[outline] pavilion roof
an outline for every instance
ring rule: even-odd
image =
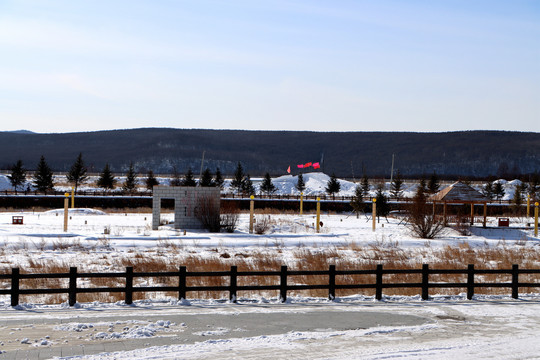
[[[481,193],[470,186],[458,181],[444,189],[435,194],[430,199],[434,201],[447,202],[457,202],[476,203],[489,202],[489,198],[488,198]]]

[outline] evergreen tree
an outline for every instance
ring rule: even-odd
[[[190,167],[184,177],[184,178],[182,182],[182,186],[193,187],[197,186],[196,185],[196,181],[194,177],[192,169]]]
[[[361,185],[357,185],[355,189],[355,193],[350,203],[351,207],[352,207],[356,214],[357,218],[359,217],[359,213],[362,211],[365,206],[364,202],[363,201],[363,192],[362,187]]]
[[[116,181],[116,180],[111,171],[108,163],[106,163],[106,164],[96,183],[98,187],[104,188],[105,189],[109,189],[109,190],[114,188]]]
[[[37,168],[33,178],[34,185],[38,191],[46,193],[48,191],[52,190],[54,186],[53,179],[53,174],[44,157],[45,156],[41,156],[40,161],[37,166]]]
[[[399,200],[403,193],[403,181],[399,170],[397,170],[396,175],[393,179],[392,183],[391,184],[391,193],[394,198],[399,201]]]
[[[255,193],[255,189],[248,173],[243,180],[242,184],[243,184],[242,188],[242,192],[246,195],[254,195]]]
[[[136,191],[137,185],[137,181],[136,177],[137,177],[136,173],[135,173],[133,164],[131,161],[128,171],[126,175],[126,179],[123,185],[123,191],[130,193],[132,193]]]
[[[146,189],[150,191],[152,191],[154,186],[155,186],[159,185],[159,181],[156,179],[152,170],[149,170],[147,174],[147,178],[145,180]]]
[[[505,195],[505,191],[501,182],[499,181],[495,182],[493,192],[493,193],[496,199],[500,201],[504,196]]]
[[[298,191],[302,193],[305,189],[306,188],[302,173],[301,175],[300,173],[298,176],[297,182],[295,186],[295,187]]]
[[[181,186],[182,184],[182,180],[181,182],[180,176],[177,170],[176,166],[173,166],[172,178],[170,182],[170,186]]]
[[[369,180],[366,174],[364,173],[361,181],[362,197],[365,197],[369,196],[370,188]]]
[[[528,183],[522,181],[515,187],[519,188],[522,198],[523,196],[523,195],[527,193],[528,189]]]
[[[79,185],[85,183],[88,178],[87,174],[87,169],[82,158],[82,153],[80,153],[66,176],[68,182],[73,184],[76,193]]]
[[[243,190],[244,186],[244,179],[245,177],[244,172],[242,166],[240,162],[238,162],[237,168],[234,175],[233,179],[231,182],[231,188],[238,193],[239,193]]]
[[[383,191],[383,187],[379,186],[377,190],[376,197],[376,214],[379,220],[381,216],[386,217],[390,212],[390,207],[388,203],[388,200]]]
[[[268,195],[269,195],[273,193],[277,190],[275,186],[272,182],[272,180],[269,173],[267,172],[262,182],[260,187],[260,191]]]
[[[209,169],[207,167],[202,174],[201,178],[199,182],[199,186],[204,187],[211,187],[215,186],[215,185],[212,179],[212,175]]]
[[[523,194],[521,186],[516,186],[514,193],[513,200],[513,205],[515,213],[517,213],[521,210],[521,206],[523,203],[522,194]]]
[[[529,184],[528,189],[528,193],[532,201],[536,201],[538,198],[538,194],[540,190],[540,178],[538,174],[534,173],[531,178]]]
[[[482,193],[483,195],[491,200],[493,199],[494,195],[494,185],[492,181],[488,181],[484,186],[482,189]]]
[[[424,177],[422,177],[419,182],[419,184],[417,188],[417,193],[420,192],[421,192],[425,195],[428,192],[426,184],[426,181]]]
[[[218,169],[217,167],[215,176],[213,181],[215,185],[221,189],[223,189],[224,181],[224,180],[222,176],[221,172],[219,168]]]
[[[326,186],[325,191],[335,199],[335,194],[340,192],[341,186],[334,173],[333,173],[328,181]]]
[[[415,194],[414,199],[422,203],[425,203],[427,199],[426,194],[425,180],[422,178],[419,182],[419,184],[415,192]]]
[[[427,187],[428,191],[430,194],[434,194],[438,192],[440,188],[440,184],[439,179],[435,171],[433,173],[430,178]]]
[[[23,186],[26,181],[26,169],[23,168],[23,165],[22,160],[18,160],[16,164],[11,167],[11,173],[8,177],[11,184],[16,192],[18,187]]]

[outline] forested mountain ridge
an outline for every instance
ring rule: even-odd
[[[99,172],[107,162],[115,172],[124,172],[132,161],[138,172],[144,172],[150,169],[157,173],[171,173],[174,165],[181,174],[189,167],[198,172],[204,151],[204,167],[209,167],[213,172],[218,166],[224,174],[232,174],[238,162],[254,177],[269,172],[274,176],[284,174],[288,166],[296,173],[296,165],[311,162],[321,162],[323,172],[343,177],[361,177],[364,170],[368,176],[389,176],[393,153],[395,157],[394,169],[398,169],[405,176],[436,173],[445,176],[474,176],[503,175],[507,173],[533,173],[540,170],[540,132],[473,131],[434,133],[400,132],[319,132],[297,131],[262,131],[144,128],[134,129],[88,132],[48,134],[17,132],[0,132],[0,168],[7,169],[20,158],[28,170],[33,170],[43,154],[54,171],[67,171],[80,152],[91,171]]]

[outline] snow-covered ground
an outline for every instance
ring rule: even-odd
[[[97,356],[82,356],[73,358],[98,359],[307,359],[431,359],[444,360],[465,359],[537,359],[540,348],[538,340],[540,317],[540,304],[538,300],[514,302],[503,299],[479,299],[479,302],[452,301],[423,304],[408,301],[390,304],[349,304],[338,309],[350,312],[349,317],[390,314],[413,314],[429,320],[422,325],[402,326],[380,326],[336,331],[331,323],[311,331],[292,331],[282,334],[202,340],[196,343],[149,347],[135,350],[104,353]],[[298,308],[291,307],[290,311],[315,315],[315,309],[309,306]],[[328,305],[328,312],[336,311],[337,305]],[[197,309],[202,313],[224,309]],[[246,310],[235,308],[235,314],[241,313]],[[283,309],[268,309],[269,314]],[[234,331],[226,327],[220,331]]]
[[[78,249],[100,250],[103,256],[129,255],[132,251],[154,251],[171,247],[202,256],[214,255],[218,252],[259,251],[263,249],[270,252],[278,248],[286,259],[287,252],[300,248],[317,249],[367,247],[373,245],[399,247],[404,249],[427,248],[440,248],[446,246],[458,246],[465,243],[473,247],[495,247],[499,246],[536,248],[540,243],[540,239],[534,236],[534,228],[525,226],[533,220],[524,218],[512,218],[510,228],[497,228],[497,218],[489,218],[486,230],[480,226],[471,228],[471,235],[466,236],[451,228],[447,228],[438,238],[431,240],[420,239],[413,236],[401,217],[382,218],[377,224],[376,232],[372,231],[372,222],[369,216],[361,214],[358,218],[353,214],[336,214],[322,213],[321,218],[323,225],[317,234],[315,226],[315,214],[255,214],[255,220],[266,218],[270,220],[269,232],[261,235],[249,234],[249,213],[240,214],[237,230],[233,233],[209,233],[203,230],[187,230],[175,229],[171,224],[160,226],[159,230],[151,230],[152,215],[144,213],[115,213],[107,214],[102,211],[90,209],[69,209],[68,232],[63,231],[63,209],[40,212],[25,211],[0,213],[0,242],[3,246],[3,267],[19,264],[23,266],[31,258],[63,260],[68,264],[81,263],[80,258],[88,257],[88,267],[92,262],[93,252],[79,252]],[[174,213],[161,214],[161,222],[173,222]],[[12,225],[12,216],[23,216],[24,225]]]
[[[426,303],[415,297],[386,297],[379,303],[370,298],[352,297],[338,299],[334,302],[319,299],[297,298],[286,304],[263,302],[235,304],[195,301],[183,303],[138,302],[133,306],[118,304],[85,304],[75,309],[67,309],[63,306],[37,306],[19,309],[1,309],[0,326],[4,335],[0,341],[0,358],[50,358],[56,355],[64,359],[346,359],[435,359],[439,360],[470,359],[538,359],[540,344],[537,340],[540,335],[540,296],[524,296],[519,301],[500,296],[478,296],[471,302],[462,296],[436,297]]]
[[[9,335],[0,338],[0,356],[30,349],[53,349],[59,346],[79,346],[98,343],[109,344],[140,339],[164,339],[173,335],[180,339],[188,332],[195,340],[190,343],[177,342],[159,346],[149,340],[141,343],[132,350],[119,351],[122,347],[102,355],[87,355],[86,358],[123,359],[212,359],[216,358],[329,359],[391,359],[404,358],[423,359],[484,358],[511,359],[538,358],[540,329],[540,294],[520,294],[520,300],[512,300],[509,295],[477,295],[473,301],[466,301],[464,294],[442,295],[432,288],[430,301],[421,301],[419,296],[385,296],[382,302],[375,301],[372,296],[356,295],[338,297],[335,301],[303,295],[291,296],[288,304],[280,304],[276,296],[252,295],[239,299],[239,306],[223,300],[191,299],[181,302],[159,294],[129,307],[120,302],[81,302],[72,310],[65,303],[47,304],[38,296],[12,309],[8,296],[0,296],[0,331]],[[494,249],[528,254],[528,265],[540,266],[538,252],[540,241],[528,225],[532,219],[512,218],[510,228],[497,228],[497,218],[488,218],[488,228],[472,227],[469,237],[449,228],[439,238],[428,241],[413,237],[399,216],[381,220],[373,233],[371,220],[365,215],[322,213],[323,226],[320,233],[315,232],[315,214],[260,214],[255,218],[270,217],[270,230],[264,235],[250,234],[248,214],[241,214],[235,233],[209,233],[204,231],[176,230],[169,224],[152,231],[150,213],[106,213],[92,209],[70,209],[68,232],[63,232],[63,209],[40,212],[25,211],[0,213],[0,271],[9,272],[12,267],[32,268],[39,264],[56,263],[63,267],[76,266],[87,270],[116,271],[125,259],[158,257],[177,265],[185,258],[220,259],[250,258],[253,254],[262,254],[292,268],[302,262],[302,254],[333,251],[337,265],[344,259],[360,262],[368,260],[372,249],[398,249],[406,260],[416,263],[431,263],[437,255],[436,250],[451,247],[471,249]],[[324,311],[353,311],[363,313],[409,314],[425,318],[426,322],[419,325],[370,325],[365,327],[338,329],[332,324],[314,329],[266,334],[225,326],[200,329],[187,322],[172,321],[173,314],[258,313],[314,313]],[[305,177],[309,193],[316,193],[326,186],[326,179],[319,175]],[[294,193],[294,178],[288,176],[273,180],[280,193]],[[66,316],[62,325],[48,326],[32,323],[34,313],[42,318]],[[2,320],[24,321],[28,326],[2,326]],[[145,317],[144,309],[159,318],[130,318],[140,311],[140,317]],[[14,215],[24,217],[24,225],[12,225]],[[354,184],[342,182],[342,190],[353,192]],[[162,214],[163,222],[172,221],[174,214]],[[95,319],[77,320],[81,316],[95,316]],[[123,319],[114,318],[123,312]]]
[[[441,238],[429,241],[414,238],[398,218],[382,219],[373,233],[370,220],[365,216],[322,214],[323,232],[316,233],[314,227],[315,215],[274,214],[270,215],[273,224],[269,233],[264,235],[248,234],[248,214],[241,214],[237,232],[213,234],[202,231],[177,231],[168,224],[151,231],[151,215],[127,213],[108,214],[90,209],[71,209],[68,232],[64,233],[62,211],[0,213],[1,266],[6,271],[15,266],[25,267],[32,263],[60,262],[66,267],[73,266],[110,271],[114,259],[138,256],[149,257],[161,256],[175,261],[182,255],[213,259],[227,253],[233,257],[262,251],[293,267],[299,252],[308,250],[341,249],[340,256],[353,257],[359,248],[384,247],[405,249],[420,262],[430,262],[433,253],[425,250],[441,248],[447,245],[463,246],[464,241],[474,248],[528,249],[536,252],[540,239],[534,237],[533,230],[525,227],[524,219],[513,219],[510,229],[474,228],[472,236],[464,236],[449,228]],[[423,303],[418,296],[406,297],[386,296],[380,304],[370,296],[342,296],[332,303],[325,299],[299,295],[291,297],[288,304],[280,305],[277,297],[265,298],[257,295],[238,299],[247,305],[253,302],[263,304],[263,308],[252,308],[254,312],[275,311],[309,312],[312,305],[323,306],[329,311],[351,307],[359,311],[376,311],[420,316],[430,320],[427,324],[414,326],[398,325],[339,330],[323,326],[315,331],[286,331],[280,334],[250,336],[250,332],[234,332],[232,328],[224,327],[193,331],[198,341],[157,346],[150,342],[128,351],[112,351],[108,354],[85,356],[94,359],[145,359],[276,358],[280,359],[315,358],[373,359],[394,358],[450,359],[459,356],[463,358],[534,358],[540,348],[535,339],[539,334],[540,295],[524,294],[520,300],[512,300],[509,295],[477,296],[475,301],[466,301],[464,294],[438,296],[434,292],[432,300]],[[194,308],[207,313],[220,312],[219,306],[228,306],[223,301],[191,299],[183,302],[157,297],[152,300],[138,301],[132,310],[159,308],[160,319],[152,321],[97,319],[90,321],[77,321],[77,317],[94,312],[100,316],[113,316],[126,305],[95,302],[78,304],[71,314],[76,318],[55,329],[36,326],[18,327],[0,342],[0,350],[10,354],[9,349],[53,349],[58,346],[74,346],[79,344],[110,343],[143,337],[157,339],[175,334],[181,340],[183,332],[193,328],[171,321],[167,313],[182,313]],[[0,303],[0,318],[25,318],[32,313],[45,314],[67,308],[66,304],[48,305],[35,301],[11,309],[8,296],[4,296]],[[24,225],[11,225],[13,215],[24,216]],[[163,214],[163,219],[172,218],[172,214]],[[495,225],[497,219],[491,218],[489,225]],[[103,234],[106,227],[110,234]]]

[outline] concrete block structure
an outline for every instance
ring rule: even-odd
[[[174,199],[174,228],[179,229],[201,229],[204,227],[196,216],[197,207],[199,206],[201,199],[206,199],[219,210],[220,204],[220,189],[215,187],[194,187],[172,186],[153,186],[153,193],[152,229],[157,230],[160,224],[161,202],[162,199]]]

